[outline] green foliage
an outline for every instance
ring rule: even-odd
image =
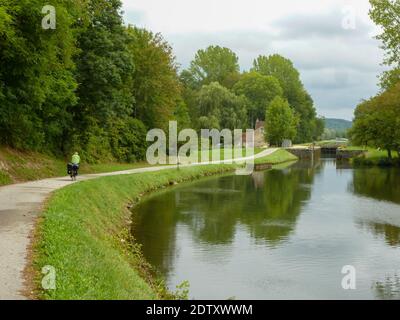
[[[398,83],[400,83],[400,67],[387,71],[383,72],[383,73],[380,78],[380,85],[383,90],[388,90],[394,86]]]
[[[144,122],[148,128],[155,127],[165,129],[168,127],[168,121],[174,119],[174,114],[181,100],[181,87],[177,73],[177,65],[171,48],[168,43],[164,40],[160,34],[154,34],[143,29],[129,27],[127,31],[130,38],[129,47],[129,51],[133,58],[136,68],[133,74],[133,79],[131,87],[135,100],[133,115]]]
[[[74,0],[54,0],[51,4],[57,8],[57,25],[55,30],[43,30],[41,24],[45,0],[2,0],[0,8],[0,143],[24,150],[34,150],[64,157],[75,151],[81,152],[83,162],[91,163],[119,161],[136,161],[143,158],[145,145],[144,131],[151,128],[168,129],[168,120],[177,120],[179,131],[185,127],[231,129],[253,127],[255,120],[264,118],[265,109],[276,96],[284,96],[299,116],[298,134],[296,140],[309,141],[321,131],[320,124],[316,118],[312,100],[303,88],[298,72],[290,61],[278,55],[257,58],[254,71],[241,75],[237,55],[228,48],[213,46],[198,51],[188,70],[184,70],[179,77],[177,73],[178,67],[171,48],[161,35],[131,26],[124,26],[122,17],[120,0],[94,0],[90,1]]]
[[[187,111],[182,103],[181,91],[175,60],[170,47],[161,37],[145,30],[124,26],[121,14],[121,0],[68,1],[56,0],[51,3],[57,10],[57,24],[55,30],[42,30],[41,22],[44,16],[41,11],[47,2],[43,0],[23,0],[19,1],[3,0],[0,5],[0,143],[21,149],[43,151],[64,157],[74,150],[80,151],[84,162],[111,161],[115,159],[129,161],[143,158],[144,127],[141,121],[148,127],[166,127],[168,120],[178,117],[187,126],[189,122]]]
[[[353,126],[350,132],[352,143],[360,145],[371,146],[387,150],[390,159],[392,156],[392,150],[396,150],[400,153],[400,82],[399,84],[379,95],[367,101],[365,101],[358,106],[355,111],[355,118]]]
[[[377,38],[382,41],[383,47],[386,51],[386,56],[385,63],[389,65],[396,64],[398,65],[400,62],[400,20],[399,21],[400,13],[400,0],[370,0],[371,7],[370,14],[371,19],[384,30]]]
[[[294,140],[298,143],[310,141],[316,136],[320,135],[320,127],[317,126],[316,119],[316,111],[313,105],[313,101],[310,95],[306,91],[300,79],[299,73],[293,65],[291,61],[277,54],[269,56],[259,56],[254,62],[253,70],[267,76],[273,76],[278,80],[283,91],[283,95],[287,100],[290,106],[295,110],[299,117],[297,132],[297,134]]]
[[[393,70],[384,72],[381,78],[381,86],[383,90],[387,90],[394,86],[400,82],[400,18],[400,0],[370,0],[371,8],[369,13],[372,20],[380,27],[383,32],[377,37],[383,43],[382,47],[386,52],[384,63],[389,66],[393,67]]]
[[[248,109],[248,116],[251,127],[254,127],[256,119],[264,120],[265,114],[265,109],[276,96],[283,96],[283,91],[278,80],[272,76],[265,76],[253,71],[254,72],[245,73],[241,76],[239,81],[233,86],[233,91],[237,95],[244,95],[250,102]]]
[[[120,119],[115,121],[112,126],[111,147],[115,156],[119,161],[124,162],[134,162],[140,160],[144,160],[146,152],[147,147],[146,136],[147,130],[143,123],[137,119],[129,118],[124,120]]]
[[[284,139],[288,139],[292,140],[296,135],[296,128],[298,124],[298,118],[293,110],[292,110],[287,101],[280,97],[276,97],[270,104],[266,110],[265,121],[265,130],[266,138],[269,143],[273,145],[280,146]]]
[[[199,93],[197,102],[199,118],[199,128],[233,129],[245,127],[246,123],[246,108],[247,100],[243,97],[238,97],[227,89],[216,82],[203,86]],[[203,125],[208,125],[207,127],[203,127]]]
[[[178,122],[178,132],[179,132],[184,129],[186,129],[191,127],[191,119],[189,114],[188,109],[184,101],[183,100],[179,102],[178,102],[176,106],[176,108],[173,115],[173,119]]]
[[[56,30],[43,30],[41,26],[42,15],[41,9],[47,2],[40,0],[22,0],[17,2],[9,0],[4,0],[0,5],[0,127],[0,142],[19,148],[40,149],[49,148],[55,150],[62,142],[63,130],[68,127],[70,118],[67,111],[68,107],[76,103],[74,92],[77,84],[73,77],[73,68],[72,57],[75,51],[74,44],[74,33],[72,25],[72,18],[64,1],[60,0],[53,1],[53,5],[57,6],[57,18],[58,24]]]
[[[195,58],[190,64],[189,73],[190,80],[198,89],[203,85],[209,84],[213,82],[218,82],[222,85],[228,88],[231,88],[239,77],[239,67],[237,55],[228,48],[217,46],[210,46],[204,50],[200,50],[196,53]]]

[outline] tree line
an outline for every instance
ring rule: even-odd
[[[283,139],[291,139],[295,142],[301,142],[312,141],[320,137],[324,129],[324,120],[318,117],[311,97],[300,80],[300,75],[290,60],[280,55],[260,56],[254,60],[253,67],[247,72],[241,73],[237,55],[229,49],[218,46],[211,46],[204,50],[199,50],[188,68],[181,73],[180,78],[183,85],[183,96],[189,111],[194,127],[219,128],[254,128],[257,119],[265,122],[266,139],[273,144],[280,145]]]
[[[355,115],[354,124],[350,132],[353,143],[361,145],[370,146],[387,150],[389,158],[392,158],[392,152],[396,150],[400,158],[400,18],[400,0],[370,0],[371,6],[370,17],[383,31],[377,38],[381,40],[382,46],[386,53],[384,63],[390,69],[382,74],[380,84],[381,90],[378,95],[360,103],[356,108]]]
[[[313,102],[300,80],[300,76],[291,61],[279,55],[261,56],[256,59],[250,72],[240,72],[237,55],[229,49],[215,46],[198,51],[188,69],[181,71],[170,46],[160,34],[155,34],[147,30],[124,24],[121,0],[53,0],[52,4],[56,9],[56,29],[44,30],[41,24],[43,17],[42,8],[48,3],[43,0],[3,0],[0,4],[0,143],[24,150],[35,150],[63,156],[78,149],[85,161],[91,162],[112,160],[133,161],[143,159],[147,145],[145,139],[147,130],[153,128],[167,129],[169,120],[177,120],[180,127],[231,129],[253,127],[256,119],[267,120],[267,128],[282,128],[269,136],[271,142],[277,143],[285,137],[298,142],[311,141],[321,135],[323,128],[322,120],[317,118]]]

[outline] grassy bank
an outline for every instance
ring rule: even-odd
[[[286,162],[298,160],[298,158],[294,155],[287,151],[283,149],[280,149],[275,152],[267,156],[260,158],[255,159],[255,164],[269,164],[274,165],[284,163]]]
[[[40,271],[43,266],[49,265],[55,267],[58,287],[54,290],[37,289],[36,295],[43,299],[152,299],[161,297],[162,292],[147,274],[144,260],[141,255],[139,246],[131,244],[129,237],[129,228],[131,212],[127,209],[127,205],[138,201],[143,194],[178,182],[188,181],[205,176],[227,172],[235,168],[231,165],[210,165],[202,166],[123,176],[107,177],[78,183],[57,191],[49,201],[38,225],[36,243],[34,247],[34,263],[36,287],[40,288],[42,275]]]
[[[353,146],[350,146],[345,149],[350,150],[364,150],[366,151],[364,155],[359,156],[352,159],[352,163],[357,166],[400,166],[400,160],[398,156],[397,152],[393,151],[392,154],[392,159],[389,158],[386,150],[380,150],[373,148],[369,148]]]

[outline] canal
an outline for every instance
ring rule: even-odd
[[[145,257],[164,278],[171,291],[183,281],[188,280],[190,284],[190,297],[196,299],[385,299],[400,298],[400,171],[396,169],[384,169],[378,168],[356,169],[338,163],[333,159],[321,159],[314,162],[298,162],[289,166],[245,176],[226,175],[184,184],[150,195],[134,209],[133,235],[141,245]],[[342,286],[342,268],[348,264],[356,269],[356,290],[344,290]]]

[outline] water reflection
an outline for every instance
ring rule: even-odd
[[[179,253],[176,249],[175,242],[177,229],[183,225],[189,228],[195,242],[213,245],[229,245],[235,237],[237,228],[245,228],[250,236],[254,241],[274,247],[287,240],[290,234],[294,229],[303,204],[310,198],[312,185],[315,173],[319,171],[321,162],[302,161],[284,169],[256,172],[251,176],[228,176],[204,180],[187,186],[183,185],[150,197],[134,209],[135,221],[133,228],[133,233],[138,242],[142,244],[144,254],[148,261],[164,274],[168,273],[174,262],[174,257]]]
[[[397,168],[368,168],[364,169],[357,169],[353,171],[353,179],[348,189],[358,195],[359,195],[380,200],[388,201],[400,204],[400,170]]]
[[[330,299],[399,298],[399,277],[395,271],[400,269],[400,176],[398,170],[373,168],[352,170],[347,164],[338,163],[333,159],[315,159],[315,161],[302,161],[288,167],[262,172],[256,172],[251,176],[221,176],[177,186],[151,196],[135,208],[133,232],[135,237],[141,244],[146,259],[162,273],[172,289],[184,280],[190,280],[192,298],[224,299],[233,296],[245,299],[269,298],[312,299]],[[349,264],[354,265],[359,272],[356,291],[344,291],[341,286],[341,268]]]
[[[372,233],[379,238],[383,239],[390,246],[395,247],[399,247],[400,243],[400,228],[394,225],[375,222],[359,220],[358,219],[357,224],[360,228],[368,231]]]
[[[373,288],[374,288],[376,298],[380,299],[391,300],[399,300],[400,298],[400,277],[397,273],[392,276],[388,276],[382,281],[378,281],[374,284]]]
[[[400,214],[400,211],[396,212],[393,208],[392,203],[396,204],[400,204],[400,171],[396,168],[370,168],[366,169],[359,169],[353,170],[353,178],[349,186],[349,190],[355,194],[370,199],[375,199],[381,201],[380,205],[374,210],[373,214],[364,214],[357,218],[357,225],[361,228],[370,232],[379,238],[383,239],[389,245],[395,247],[400,246],[400,224],[395,224],[399,222],[397,218]]]

